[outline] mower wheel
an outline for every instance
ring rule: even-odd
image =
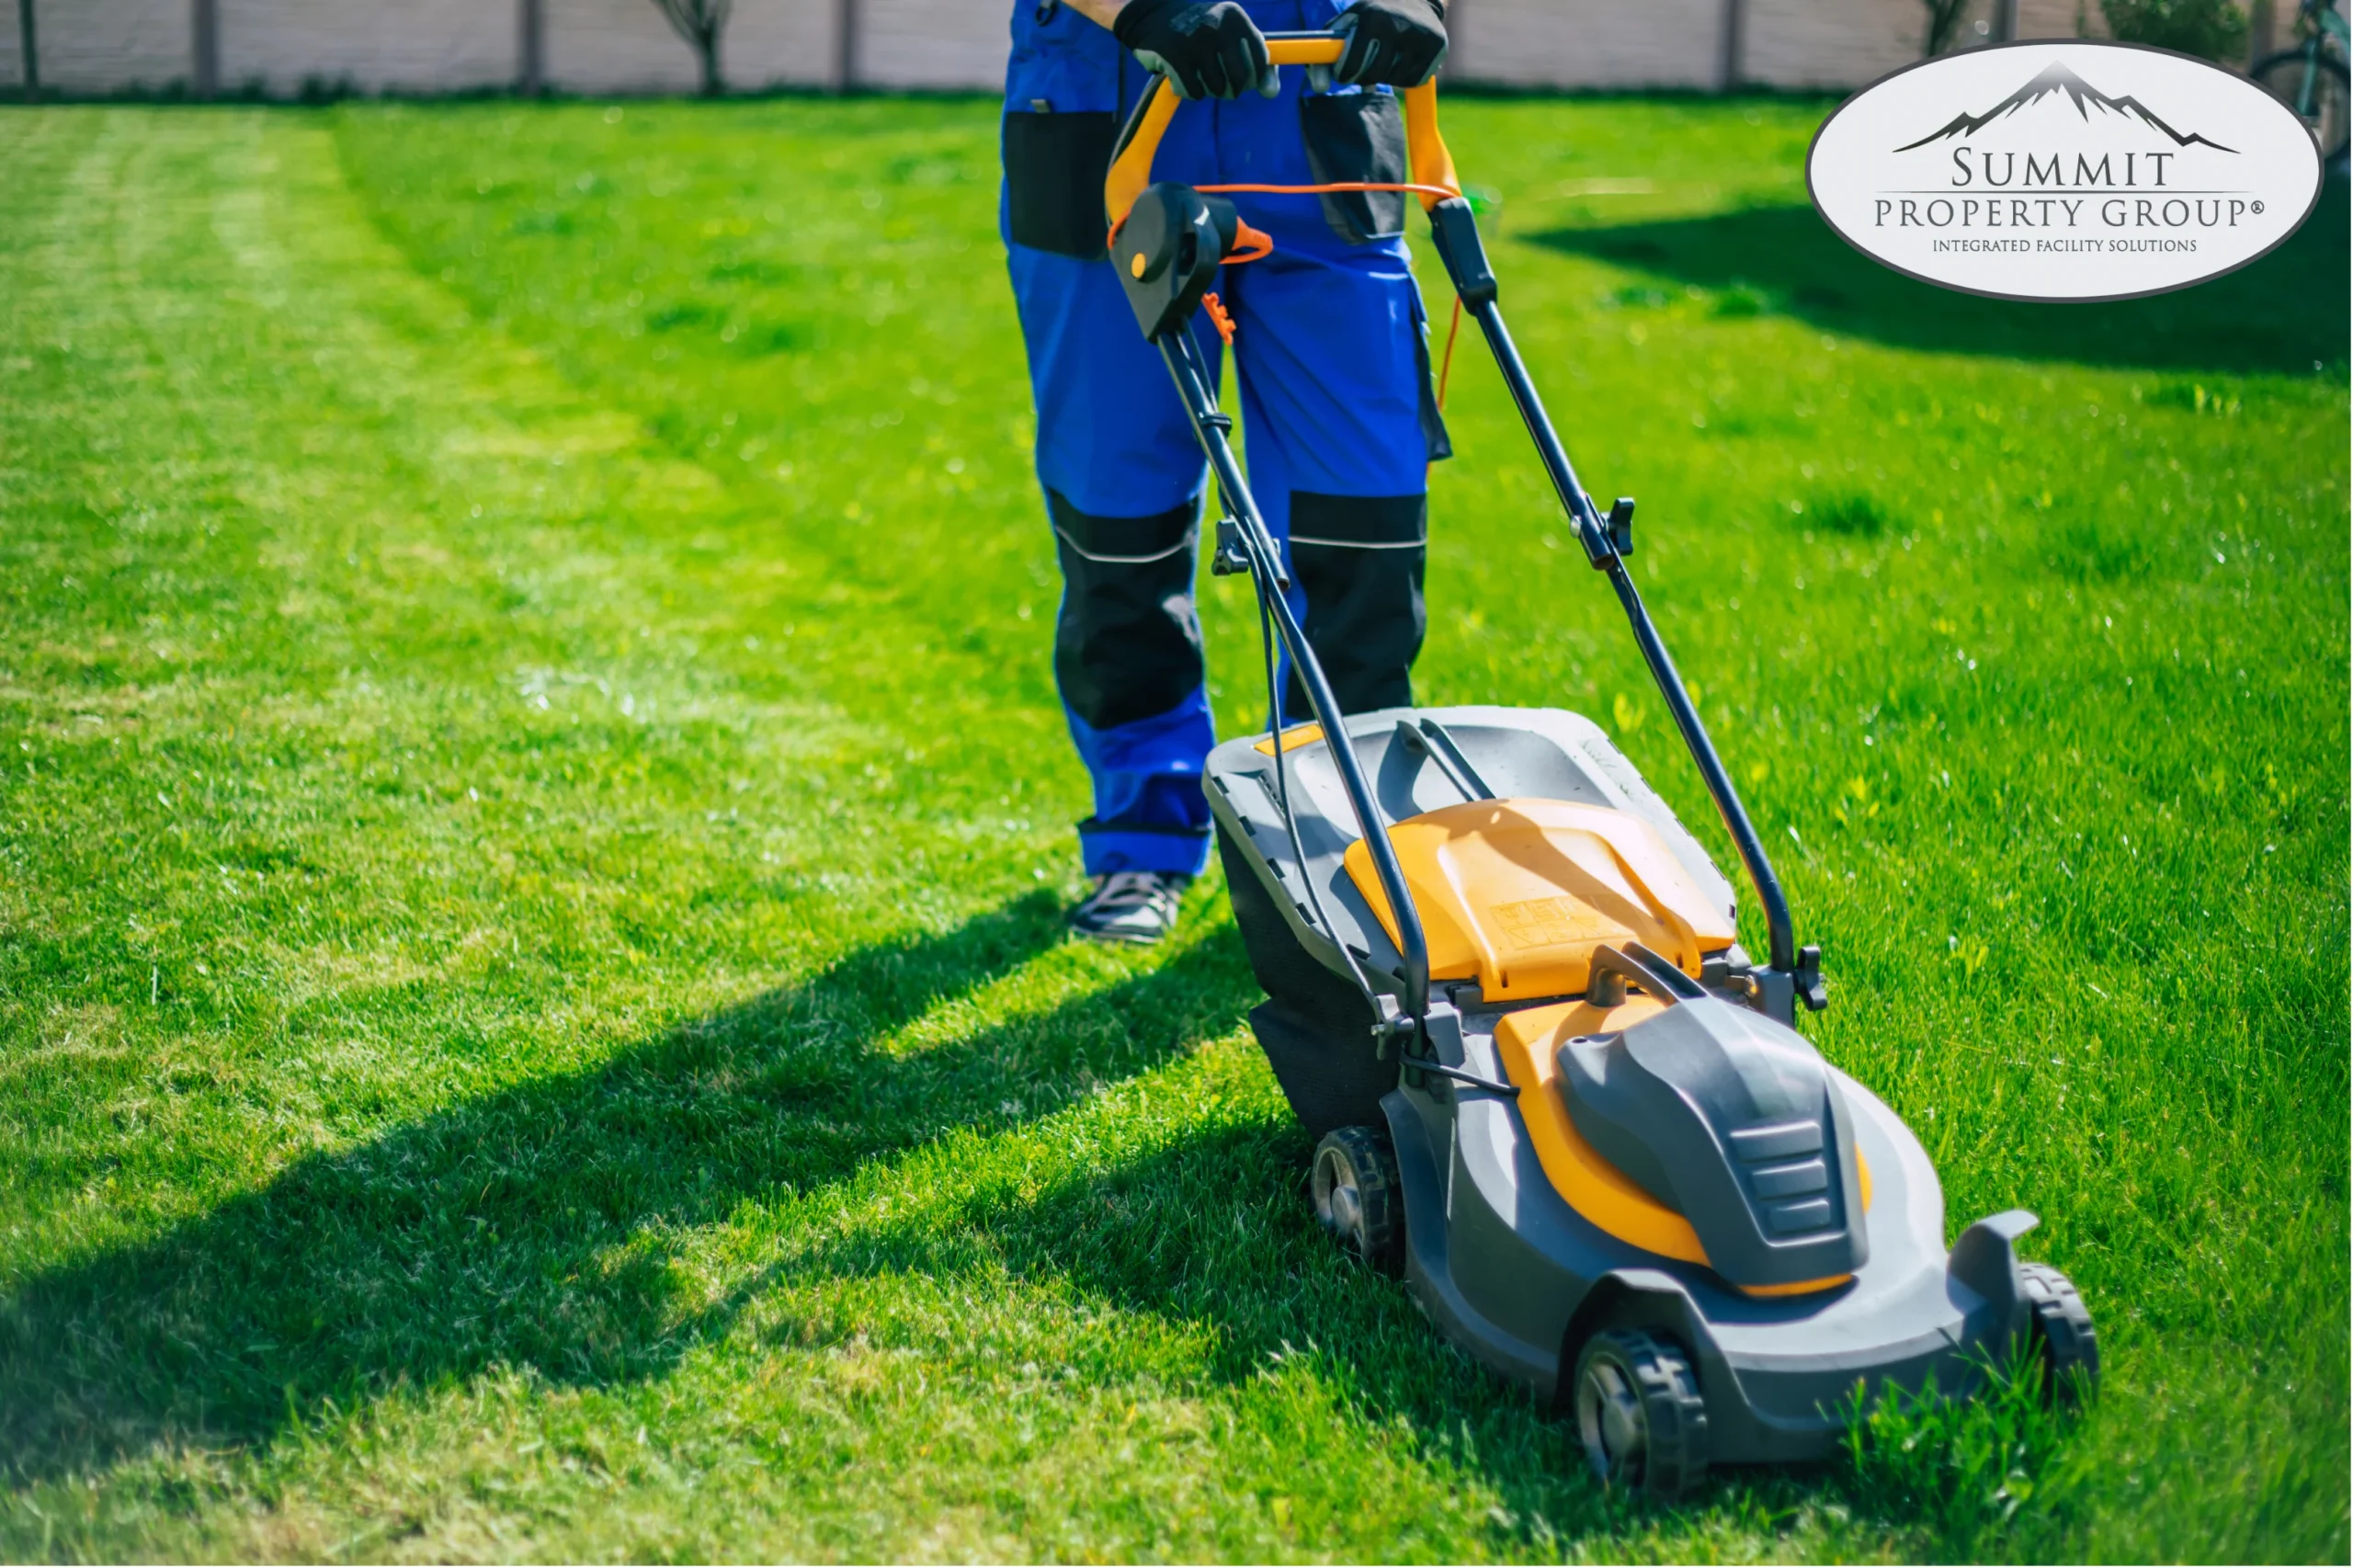
[[[1697,1486],[1706,1471],[1708,1438],[1705,1406],[1688,1359],[1674,1344],[1646,1333],[1621,1330],[1597,1333],[1586,1342],[1577,1359],[1572,1403],[1577,1434],[1595,1473],[1607,1486],[1626,1488],[1654,1502],[1670,1502]]]
[[[1401,1179],[1393,1150],[1386,1134],[1370,1127],[1350,1125],[1327,1133],[1317,1145],[1313,1162],[1312,1183],[1316,1219],[1338,1243],[1383,1273],[1393,1276],[1402,1271],[1404,1238],[1404,1215]]]
[[[2060,1270],[2044,1264],[2022,1262],[2018,1267],[2029,1304],[2033,1337],[2043,1360],[2047,1397],[2069,1407],[2083,1403],[2097,1390],[2099,1362],[2096,1333],[2087,1310],[2075,1288]]]

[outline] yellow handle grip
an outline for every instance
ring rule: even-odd
[[[1268,40],[1269,58],[1276,65],[1293,64],[1302,65],[1336,63],[1345,51],[1346,40],[1336,36],[1307,38],[1280,38]]]
[[[1112,162],[1105,182],[1105,209],[1111,231],[1116,231],[1151,181],[1152,166],[1159,146],[1181,100],[1164,79],[1154,77],[1133,136]],[[1410,163],[1415,182],[1461,195],[1454,166],[1438,127],[1435,79],[1407,90],[1403,94]],[[1346,40],[1337,37],[1269,39],[1268,56],[1276,65],[1336,63],[1345,49]],[[1427,210],[1445,198],[1424,191],[1419,198]]]

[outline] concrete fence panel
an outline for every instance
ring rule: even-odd
[[[1449,73],[1461,79],[1526,87],[1714,87],[1720,77],[1728,0],[1463,0],[1449,11],[1457,38],[1449,57]]]
[[[858,27],[855,55],[859,82],[875,86],[992,89],[1002,87],[1009,40],[1010,6],[1001,0],[856,0]]]
[[[1746,0],[1748,15],[1741,79],[1783,88],[1837,88],[1856,86],[1919,59],[1927,14],[1920,0]]]
[[[835,82],[839,53],[838,21],[842,11],[837,0],[738,0],[722,45],[722,68],[730,85],[741,89],[783,85],[822,88]],[[651,0],[632,0],[642,8],[652,11]],[[551,4],[568,4],[571,0],[551,0]]]
[[[364,91],[449,91],[506,85],[517,79],[518,13],[515,4],[462,0],[217,0],[220,85],[225,92],[257,85],[274,97],[297,93],[306,82],[347,83]],[[185,60],[177,75],[189,74]]]
[[[188,0],[36,0],[35,12],[40,79],[45,89],[84,94],[113,92],[135,86],[156,89],[190,78],[193,51],[192,7]],[[0,85],[12,86],[22,80],[17,0],[0,0]]]
[[[43,83],[62,92],[88,94],[190,84],[198,77],[196,15],[208,3],[216,20],[219,90],[291,95],[313,81],[374,91],[440,92],[507,86],[522,77],[522,0],[36,0]],[[1917,58],[1927,19],[1921,0],[1455,0],[1453,79],[1541,89],[1716,88],[1730,79],[1798,89],[1850,89]],[[721,51],[724,77],[733,88],[841,85],[892,88],[992,90],[1002,81],[1010,0],[737,0]],[[541,0],[544,82],[559,90],[587,93],[691,93],[699,83],[695,57],[650,0]],[[2072,0],[2010,0],[2019,37],[2070,36],[2097,6]],[[13,0],[0,0],[0,85],[22,80]],[[2004,0],[1978,0],[1962,41],[1999,36]]]
[[[584,93],[645,92],[693,93],[699,82],[693,51],[649,0],[546,0],[546,68],[549,84],[564,90]],[[722,39],[722,70],[733,71],[732,40]],[[496,8],[513,13],[511,3]]]

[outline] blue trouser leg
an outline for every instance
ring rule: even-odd
[[[1291,603],[1344,712],[1410,705],[1409,672],[1425,635],[1426,474],[1432,442],[1425,437],[1420,303],[1403,259],[1363,247],[1339,257],[1278,252],[1263,262],[1228,270],[1226,287],[1238,322],[1235,347],[1253,494],[1292,568]],[[1285,718],[1302,717],[1307,703],[1284,660]],[[1361,332],[1333,330],[1334,322],[1362,323]]]
[[[1038,421],[1037,461],[1065,585],[1056,624],[1055,672],[1073,740],[1093,784],[1095,812],[1078,828],[1086,874],[1141,869],[1198,875],[1207,865],[1211,828],[1199,775],[1214,739],[1192,593],[1204,460],[1157,350],[1143,340],[1108,265],[1009,244],[1009,265],[1029,356]]]
[[[1037,463],[1065,585],[1056,627],[1055,672],[1074,742],[1094,784],[1095,813],[1079,826],[1086,870],[1201,871],[1211,838],[1200,774],[1214,739],[1192,593],[1205,463],[1157,350],[1144,342],[1106,260],[1015,243],[1008,194],[1008,267],[1026,342],[1038,418]],[[1333,233],[1316,197],[1241,197],[1236,203],[1278,245],[1269,260],[1226,270],[1222,293],[1242,321],[1235,343],[1252,493],[1292,565],[1292,603],[1346,710],[1408,703],[1408,670],[1421,642],[1426,464],[1444,448],[1430,402],[1421,308],[1400,240],[1355,244]],[[1067,18],[1017,7],[1008,88],[1008,150],[1015,119],[1030,148],[1074,114],[1107,111],[1143,85],[1108,41]],[[1280,99],[1186,105],[1163,145],[1157,176],[1189,181],[1313,182],[1301,136],[1300,73],[1290,70]],[[1245,0],[1263,27],[1295,28],[1328,21],[1330,0]],[[1028,214],[1063,180],[1093,177],[1033,165]],[[1194,327],[1205,361],[1217,367],[1222,347],[1202,317]],[[1083,211],[1059,228],[1087,248]]]

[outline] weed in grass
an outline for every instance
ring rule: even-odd
[[[1930,1385],[1917,1396],[1892,1395],[1868,1406],[1857,1399],[1848,1407],[1847,1449],[1857,1494],[1924,1527],[1958,1557],[1978,1556],[1990,1536],[2006,1530],[2037,1494],[2038,1478],[2046,1475],[2063,1441],[2067,1415],[2048,1397],[2045,1364],[2030,1343],[2006,1358],[1990,1358],[1982,1369],[1983,1383],[1973,1398],[1957,1401]]]
[[[1878,501],[1867,494],[1851,491],[1813,499],[1802,515],[1808,525],[1835,535],[1853,539],[1874,539],[1888,531],[1889,518]]]
[[[2056,520],[2043,529],[2043,556],[2052,572],[2076,581],[2109,583],[2143,578],[2159,564],[2144,531],[2133,526],[2131,520],[2102,515]]]
[[[1774,308],[1773,301],[1768,293],[1745,282],[1737,280],[1716,294],[1712,313],[1725,319],[1739,319],[1763,315]]]
[[[2243,411],[2239,397],[2211,391],[2202,383],[2173,381],[2161,384],[2147,397],[2146,402],[2154,406],[2177,408],[2218,417],[2234,417]]]

